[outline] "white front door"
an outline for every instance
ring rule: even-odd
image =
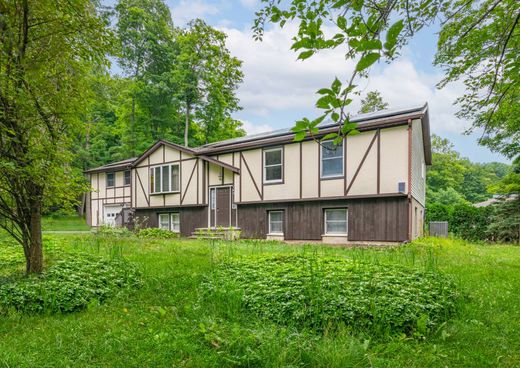
[[[116,225],[116,217],[121,211],[123,207],[122,205],[105,205],[104,208],[104,223],[105,225],[114,226]]]

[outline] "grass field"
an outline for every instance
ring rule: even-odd
[[[43,231],[89,231],[90,227],[86,223],[84,218],[77,216],[50,216],[42,218],[42,227]]]
[[[196,240],[157,240],[129,238],[107,238],[89,234],[49,234],[44,236],[46,263],[51,264],[65,253],[72,254],[86,252],[108,257],[117,254],[136,264],[142,273],[143,287],[124,293],[102,305],[89,307],[86,311],[60,315],[44,315],[28,316],[13,312],[0,316],[0,367],[87,367],[221,367],[225,366],[266,367],[520,367],[520,247],[505,245],[476,245],[457,240],[423,239],[402,247],[389,249],[345,249],[308,245],[302,246],[286,245],[272,242],[248,241],[233,243],[213,243]],[[411,269],[432,270],[452,276],[458,286],[466,296],[457,315],[425,336],[409,337],[403,335],[376,337],[342,328],[325,333],[277,324],[246,313],[224,311],[225,303],[205,300],[201,294],[201,284],[222,260],[273,254],[305,254],[347,258],[382,265],[402,265]],[[4,240],[0,245],[0,279],[23,268],[22,250]]]

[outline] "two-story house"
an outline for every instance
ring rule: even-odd
[[[327,141],[319,143],[310,138],[295,143],[293,133],[288,129],[227,140],[194,148],[185,147],[162,140],[158,141],[139,157],[113,163],[86,171],[92,187],[87,203],[87,220],[90,225],[139,223],[144,226],[166,228],[188,237],[198,228],[227,227],[240,228],[242,238],[258,238],[336,242],[359,241],[382,241],[397,242],[411,240],[422,234],[425,200],[426,165],[431,165],[431,154],[428,109],[426,105],[407,109],[389,110],[355,116],[351,120],[357,122],[360,134],[349,136],[338,147]],[[333,124],[321,124],[319,137],[338,128]]]

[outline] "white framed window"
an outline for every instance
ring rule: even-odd
[[[160,214],[159,215],[159,228],[167,230],[170,230],[170,214],[164,213]]]
[[[215,210],[216,208],[216,189],[212,188],[211,190],[210,188],[210,208],[211,210]]]
[[[113,172],[107,172],[106,175],[106,186],[109,187],[114,187],[115,185],[115,173]]]
[[[269,234],[274,235],[282,235],[284,234],[283,225],[283,216],[284,212],[281,210],[277,210],[273,211],[268,211]]]
[[[151,193],[172,193],[179,192],[180,188],[180,171],[179,164],[174,164],[172,165],[167,165],[157,166],[150,169],[150,185]]]
[[[348,210],[345,208],[337,208],[333,209],[325,209],[325,234],[329,235],[347,235],[348,231]]]
[[[178,213],[171,213],[170,217],[171,225],[171,231],[176,232],[180,232],[180,214]]]
[[[280,147],[277,148],[267,149],[263,151],[264,159],[264,183],[279,183],[283,181],[283,149]]]
[[[158,227],[162,229],[169,230],[175,232],[180,232],[180,215],[177,211],[173,213],[161,213],[158,215],[159,219],[158,223]]]
[[[344,169],[343,144],[343,140],[340,145],[336,145],[331,141],[323,141],[320,146],[321,166],[321,177],[324,178],[343,176]]]
[[[124,170],[124,185],[126,186],[131,184],[131,172],[130,170],[126,170],[125,172]]]

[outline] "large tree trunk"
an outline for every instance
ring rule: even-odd
[[[184,134],[184,146],[187,147],[188,147],[188,143],[189,125],[190,107],[190,106],[188,103],[186,106],[186,116]]]
[[[30,212],[31,210],[29,230],[28,248],[26,254],[26,274],[35,273],[40,273],[43,268],[42,234],[41,219],[41,200],[36,200],[31,203]]]

